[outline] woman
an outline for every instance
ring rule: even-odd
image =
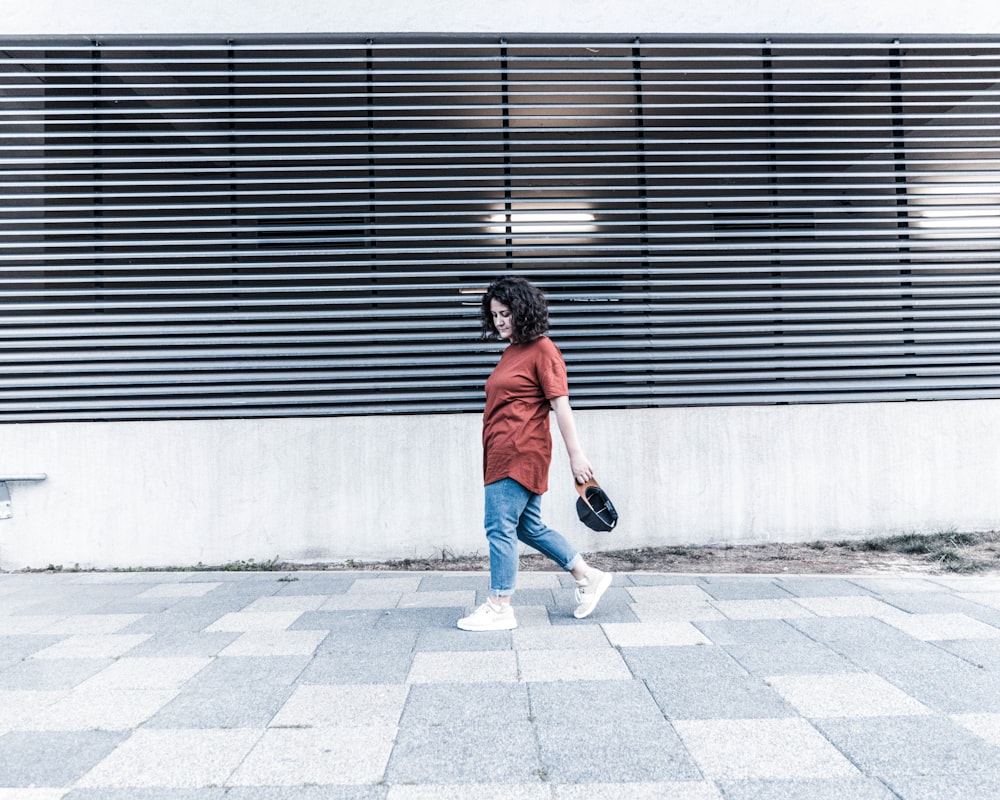
[[[509,342],[487,383],[483,430],[486,535],[490,546],[491,595],[483,605],[457,623],[460,629],[475,631],[512,629],[518,626],[510,604],[518,567],[517,540],[531,546],[572,574],[577,584],[575,618],[588,617],[612,581],[612,575],[590,567],[560,533],[545,526],[540,517],[541,495],[546,491],[552,450],[548,413],[552,410],[567,450],[574,479],[581,484],[593,477],[593,469],[581,447],[569,401],[566,369],[560,351],[546,335],[548,328],[547,300],[539,289],[521,277],[502,277],[491,284],[482,301],[481,320],[484,337],[496,336]]]

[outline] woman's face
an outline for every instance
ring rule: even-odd
[[[491,299],[490,306],[493,323],[501,339],[510,339],[513,332],[513,319],[509,307],[495,299]]]

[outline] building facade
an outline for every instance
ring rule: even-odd
[[[483,384],[500,350],[478,338],[477,299],[491,278],[510,271],[534,279],[551,297],[552,335],[565,353],[581,436],[623,519],[614,534],[593,534],[576,523],[569,469],[558,445],[546,513],[588,550],[689,543],[811,540],[894,533],[995,529],[1000,523],[1000,157],[1000,14],[986,3],[842,6],[825,11],[778,3],[705,5],[560,3],[479,8],[453,3],[388,3],[362,10],[336,3],[156,4],[68,3],[16,10],[2,35],[3,252],[0,256],[0,477],[45,472],[45,481],[12,484],[11,518],[0,520],[0,567],[212,565],[250,558],[311,561],[416,557],[482,551],[479,424]]]

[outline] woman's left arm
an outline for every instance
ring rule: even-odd
[[[568,396],[560,396],[551,400],[551,406],[555,414],[557,423],[569,457],[571,469],[575,480],[581,484],[593,478],[594,474],[592,466],[585,454],[580,443],[572,410]]]

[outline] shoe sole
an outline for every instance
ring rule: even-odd
[[[574,611],[574,617],[578,619],[583,619],[590,615],[595,609],[602,596],[611,585],[613,576],[609,573],[605,573],[596,590],[593,602],[585,612],[581,613]]]

